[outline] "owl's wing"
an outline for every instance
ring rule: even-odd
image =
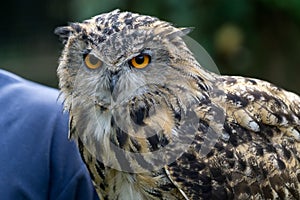
[[[300,98],[296,95],[278,88],[267,82],[239,77],[227,77],[223,76],[219,81],[210,95],[210,101],[201,102],[196,112],[199,117],[199,126],[193,142],[190,147],[181,157],[171,164],[165,167],[166,172],[170,179],[187,199],[295,199],[300,199]],[[202,149],[209,149],[207,152]]]

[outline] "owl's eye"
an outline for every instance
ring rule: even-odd
[[[147,67],[151,60],[151,59],[150,55],[145,54],[141,54],[131,59],[129,63],[131,63],[129,64],[135,68],[140,69]]]
[[[102,66],[102,61],[98,58],[92,54],[87,54],[84,56],[84,60],[86,67],[88,67],[90,69],[96,69]]]

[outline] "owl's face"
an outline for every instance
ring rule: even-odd
[[[74,97],[84,95],[89,99],[94,96],[96,101],[105,108],[112,104],[111,99],[113,94],[119,95],[125,92],[127,97],[140,90],[145,92],[148,87],[164,87],[168,84],[173,84],[177,85],[177,81],[188,82],[186,74],[189,73],[197,75],[194,58],[183,42],[181,38],[188,30],[175,28],[168,23],[161,21],[156,18],[125,12],[113,11],[113,12],[97,16],[82,23],[74,23],[67,27],[60,27],[56,31],[66,44],[58,70],[60,79],[60,87]],[[69,75],[66,80],[65,72]]]
[[[204,95],[198,91],[199,86],[206,90],[205,79],[196,60],[186,46],[181,37],[187,33],[189,29],[179,29],[155,18],[116,10],[109,13],[100,15],[81,23],[74,23],[69,26],[57,28],[56,32],[61,38],[65,44],[65,48],[61,57],[58,73],[61,89],[65,97],[65,106],[70,112],[75,121],[78,132],[90,146],[95,146],[94,140],[87,141],[91,134],[103,143],[100,148],[104,148],[103,141],[106,134],[109,138],[118,133],[118,129],[134,137],[143,138],[148,138],[159,132],[163,132],[167,135],[173,133],[175,124],[182,120],[182,113],[187,110],[186,106]],[[150,133],[146,131],[147,127],[157,130]],[[147,151],[145,148],[138,151]]]

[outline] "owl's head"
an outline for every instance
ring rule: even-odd
[[[188,83],[190,78],[201,79],[200,68],[192,54],[186,46],[181,37],[188,33],[191,30],[187,28],[175,28],[170,24],[153,17],[115,10],[109,13],[102,14],[94,17],[81,23],[73,23],[65,27],[60,27],[55,30],[55,34],[59,35],[65,46],[60,62],[58,73],[60,80],[60,88],[69,95],[79,94],[86,95],[90,95],[88,91],[97,88],[101,96],[97,99],[99,103],[110,104],[106,97],[113,93],[118,84],[124,90],[128,92],[153,84],[162,87],[168,84],[176,84],[180,81],[183,86]],[[82,87],[82,91],[78,91],[78,87]]]
[[[68,26],[56,28],[55,32],[61,39],[65,45],[58,68],[59,84],[65,99],[65,108],[71,112],[79,133],[88,135],[97,130],[96,138],[102,141],[103,135],[119,134],[115,124],[120,128],[126,133],[140,131],[135,125],[145,126],[158,129],[164,129],[165,134],[172,134],[173,128],[182,118],[182,113],[187,110],[187,105],[204,97],[207,89],[208,91],[207,77],[182,39],[182,37],[188,33],[190,29],[186,28],[175,28],[171,24],[152,17],[116,10],[109,13],[102,14],[80,23],[72,23]],[[144,129],[141,134],[147,135]]]

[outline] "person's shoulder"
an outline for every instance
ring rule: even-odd
[[[0,145],[5,145],[5,151],[0,151],[0,162],[2,167],[0,171],[0,194],[8,199],[19,199],[11,196],[15,197],[19,195],[18,191],[22,190],[26,191],[28,199],[37,199],[36,194],[38,194],[40,198],[48,196],[49,199],[98,199],[97,195],[94,189],[87,170],[82,161],[75,143],[68,140],[68,118],[67,114],[63,112],[62,103],[58,101],[59,93],[57,89],[50,88],[24,79],[16,75],[0,69],[0,130],[5,130],[6,133],[0,142]],[[18,186],[14,186],[12,181],[6,181],[15,176],[18,176]],[[14,156],[15,163],[11,161],[11,156]],[[33,193],[26,190],[28,187]],[[18,151],[14,150],[18,147]],[[31,175],[34,171],[34,176]]]
[[[24,79],[10,72],[0,69],[0,85],[2,85],[10,83],[14,83],[24,81]]]
[[[0,110],[2,111],[2,115],[0,115],[0,119],[1,123],[0,128],[4,128],[13,132],[17,133],[19,128],[17,127],[23,127],[24,135],[28,134],[28,138],[34,136],[33,131],[37,136],[40,129],[45,131],[43,132],[48,132],[47,137],[51,138],[54,133],[55,129],[61,129],[65,132],[67,132],[67,115],[63,111],[62,102],[58,101],[59,93],[57,89],[52,88],[36,83],[29,81],[9,72],[0,69]],[[13,125],[9,121],[16,121]]]
[[[21,78],[21,77],[4,70],[0,70],[0,92],[1,98],[7,102],[7,103],[11,103],[15,102],[19,103],[21,102],[27,105],[35,105],[34,108],[41,108],[45,109],[48,108],[52,109],[55,107],[61,107],[58,102],[59,92],[57,89],[46,86]]]

